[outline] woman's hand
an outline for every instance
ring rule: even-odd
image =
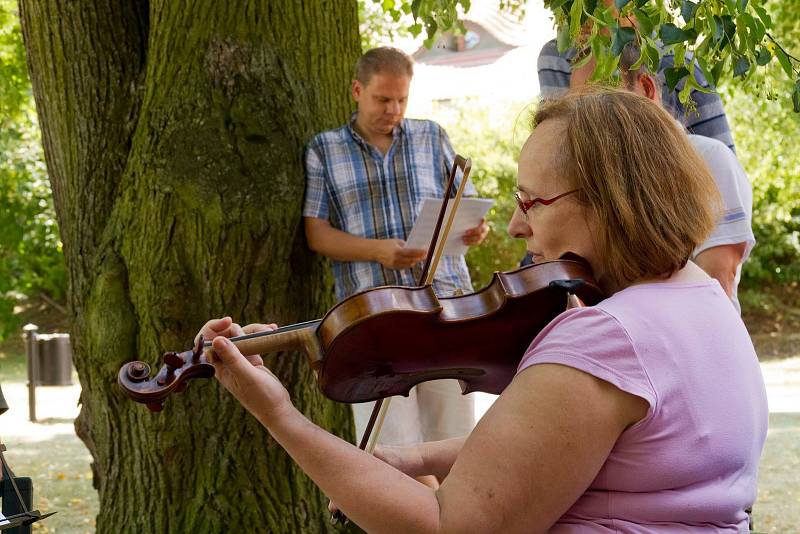
[[[288,392],[274,374],[264,366],[261,356],[257,355],[245,357],[228,338],[247,334],[276,329],[276,324],[253,324],[242,327],[232,321],[230,317],[208,321],[199,332],[206,340],[211,340],[214,353],[208,356],[215,369],[215,375],[225,388],[237,398],[244,407],[266,425],[286,409],[293,408]]]
[[[414,477],[429,475],[430,473],[425,472],[424,460],[419,445],[397,446],[380,445],[375,448],[373,455],[409,476]]]

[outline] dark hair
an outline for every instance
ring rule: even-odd
[[[379,47],[370,50],[363,54],[356,63],[355,70],[355,79],[359,81],[362,85],[367,85],[374,74],[381,73],[386,73],[397,76],[406,76],[410,78],[413,76],[413,60],[406,54],[400,50],[392,47]]]

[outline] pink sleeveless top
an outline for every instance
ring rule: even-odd
[[[533,340],[517,371],[539,364],[560,364],[576,368],[646,400],[651,405],[645,418],[621,434],[600,472],[581,497],[550,531],[556,533],[619,533],[748,532],[746,510],[756,499],[757,468],[767,431],[768,412],[765,388],[754,348],[741,318],[715,279],[707,282],[641,284],[624,289],[596,306],[569,310],[561,314]]]

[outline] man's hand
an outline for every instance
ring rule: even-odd
[[[482,243],[488,234],[490,229],[488,225],[485,221],[485,219],[482,219],[479,225],[466,231],[465,232],[462,238],[464,244],[470,246],[478,245]]]
[[[389,269],[400,270],[409,268],[426,258],[427,251],[423,249],[411,249],[405,248],[405,241],[398,239],[385,239],[378,241],[378,248],[375,259],[385,267]]]

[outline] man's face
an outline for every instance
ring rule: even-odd
[[[407,76],[399,76],[391,74],[377,73],[372,75],[367,84],[363,84],[356,79],[352,84],[352,94],[358,109],[357,123],[367,136],[382,135],[390,135],[395,127],[402,121],[406,109],[411,78]]]

